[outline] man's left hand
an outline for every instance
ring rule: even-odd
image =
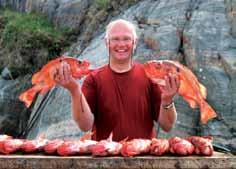
[[[173,100],[173,98],[176,94],[177,93],[180,86],[180,81],[177,74],[169,74],[165,76],[164,81],[164,82],[162,81],[161,83],[163,84],[160,84],[160,79],[152,79],[153,82],[157,84],[161,85],[162,95],[161,97],[162,101],[163,104],[166,105],[170,104]]]

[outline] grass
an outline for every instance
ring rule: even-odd
[[[108,6],[110,2],[110,0],[95,0],[95,4],[99,7],[97,8],[101,10],[103,9],[103,10],[107,9]]]

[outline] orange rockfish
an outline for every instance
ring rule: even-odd
[[[153,60],[154,61],[149,61],[145,63],[144,64],[144,69],[146,73],[149,78],[153,79],[153,78],[160,82],[160,87],[161,89],[161,85],[165,85],[163,80],[166,75],[171,74],[176,74],[180,81],[180,86],[178,92],[183,98],[184,100],[188,102],[191,108],[195,108],[200,107],[201,114],[200,117],[202,123],[205,124],[211,119],[217,116],[216,112],[213,109],[205,100],[207,95],[207,91],[205,87],[199,82],[196,76],[192,73],[190,69],[176,61],[164,60],[157,61]]]
[[[95,156],[104,156],[115,155],[119,155],[121,151],[122,146],[122,142],[126,141],[124,140],[123,140],[120,142],[112,141],[113,133],[111,132],[109,137],[105,140],[101,140],[94,145],[91,149],[92,155]]]
[[[125,157],[130,157],[142,154],[145,154],[150,152],[150,149],[152,141],[148,139],[132,139],[132,140],[122,143],[121,154]]]
[[[92,71],[89,69],[90,63],[86,61],[81,61],[75,58],[67,56],[62,56],[60,57],[50,61],[45,65],[42,68],[39,72],[35,73],[32,77],[32,81],[33,87],[32,87],[26,91],[21,94],[20,93],[19,99],[25,103],[26,107],[29,107],[32,103],[37,93],[44,94],[56,85],[56,83],[53,76],[52,78],[49,72],[53,69],[52,68],[60,66],[61,62],[66,62],[70,65],[70,69],[73,77],[76,78],[80,78],[86,75]]]

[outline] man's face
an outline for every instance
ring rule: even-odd
[[[109,33],[107,44],[107,46],[109,49],[111,59],[113,59],[113,61],[129,61],[133,52],[134,42],[135,44],[133,36],[131,29],[128,26],[123,23],[118,23],[112,27]]]

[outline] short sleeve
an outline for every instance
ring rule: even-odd
[[[87,76],[84,81],[82,87],[82,91],[88,103],[88,105],[89,105],[92,112],[94,115],[96,112],[96,105],[97,107],[96,98],[97,98],[96,95],[97,95],[96,88],[96,83],[94,78],[91,74]]]

